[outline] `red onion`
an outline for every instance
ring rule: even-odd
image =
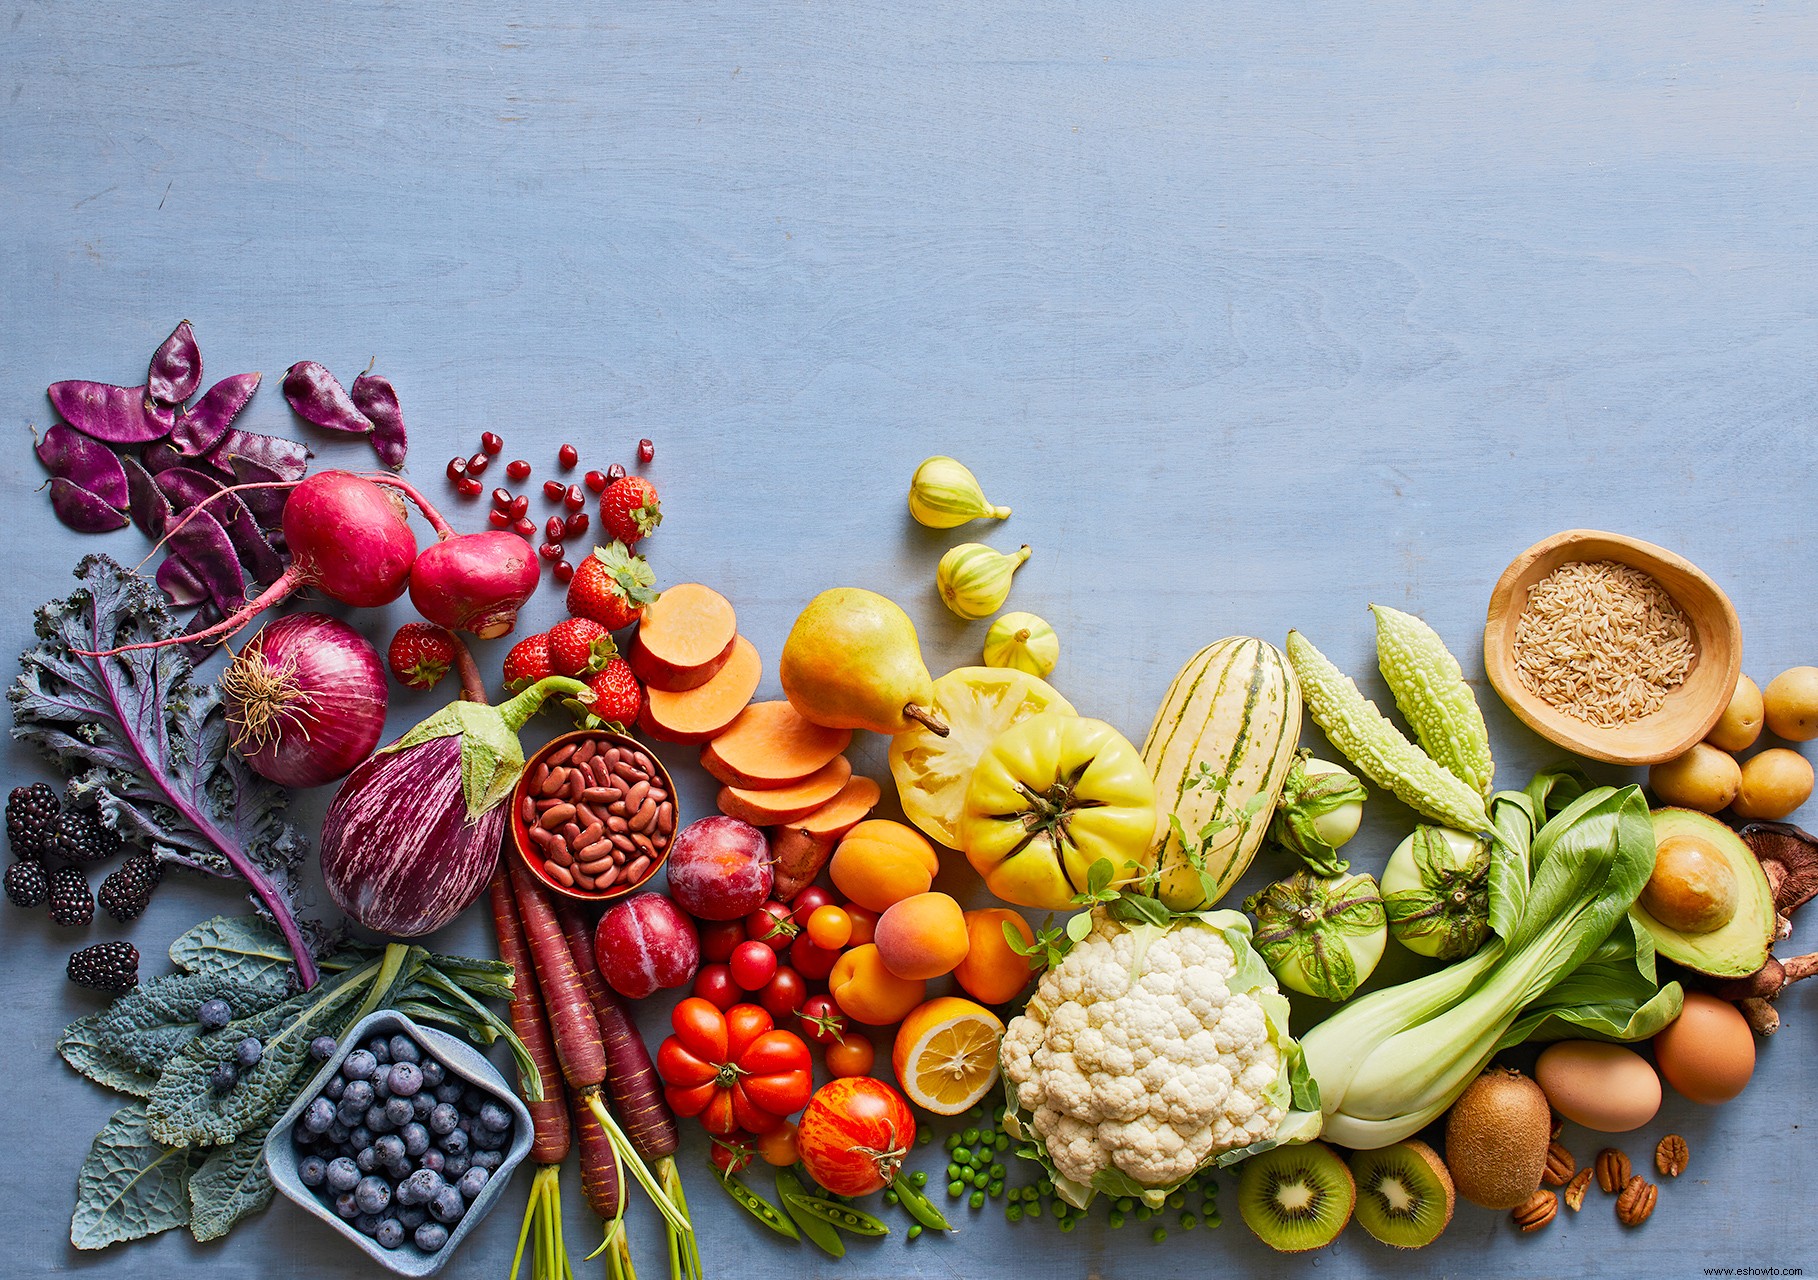
[[[220,680],[233,743],[256,773],[283,786],[319,786],[344,776],[373,751],[383,731],[388,697],[384,666],[374,647],[349,625],[322,613],[308,612],[284,616],[264,626],[242,649]]]

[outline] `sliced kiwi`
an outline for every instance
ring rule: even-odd
[[[1262,1241],[1280,1252],[1298,1252],[1320,1248],[1336,1239],[1351,1216],[1357,1198],[1355,1184],[1349,1170],[1332,1148],[1320,1142],[1276,1147],[1249,1158],[1241,1167],[1238,1192],[1239,1210],[1245,1222]]]
[[[1399,1248],[1422,1248],[1441,1236],[1452,1216],[1455,1200],[1453,1179],[1437,1152],[1425,1143],[1409,1140],[1380,1149],[1353,1153],[1349,1165],[1357,1187],[1356,1218],[1377,1241]]]

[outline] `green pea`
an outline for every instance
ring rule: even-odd
[[[1054,1185],[1051,1179],[1044,1178],[1037,1185],[1040,1195],[1044,1197],[1050,1196],[1054,1194]]]
[[[970,1127],[963,1131],[962,1135],[962,1140],[965,1145],[970,1146],[975,1144],[979,1141],[980,1133],[978,1127]]]
[[[944,1145],[947,1150],[951,1152],[958,1148],[961,1144],[961,1135],[956,1132],[948,1135],[944,1141]]]
[[[966,1118],[970,1120],[978,1120],[983,1116],[984,1112],[982,1105],[976,1104],[966,1112]]]
[[[1024,1202],[1033,1202],[1038,1200],[1040,1194],[1037,1186],[1032,1185],[1021,1188],[1020,1197]]]
[[[1178,1210],[1183,1208],[1185,1204],[1185,1196],[1181,1192],[1177,1191],[1167,1197],[1166,1203],[1169,1208]]]
[[[1023,1216],[1023,1210],[1020,1203],[1012,1202],[1006,1207],[1005,1212],[1006,1221],[1012,1223],[1020,1222]]]
[[[956,1163],[950,1162],[946,1167],[946,1175],[949,1181],[958,1180],[962,1171],[961,1166]]]
[[[988,1171],[991,1178],[996,1179],[1003,1179],[1007,1173],[1006,1167],[1000,1163],[992,1163],[989,1167]]]
[[[922,1188],[926,1186],[929,1179],[926,1171],[916,1171],[911,1175],[910,1180],[913,1185],[918,1188]]]
[[[1195,1228],[1198,1224],[1198,1220],[1194,1214],[1190,1212],[1182,1212],[1179,1217],[1179,1225],[1182,1229],[1191,1230]]]
[[[924,1227],[919,1223],[914,1223],[909,1226],[906,1234],[908,1239],[914,1239],[919,1237],[923,1233]]]
[[[1151,1238],[1153,1242],[1159,1244],[1163,1242],[1167,1239],[1167,1231],[1165,1227],[1158,1226],[1151,1232]]]
[[[927,1127],[923,1127],[917,1134],[917,1146],[925,1146],[931,1143],[933,1139],[933,1131]]]
[[[1204,1213],[1203,1218],[1204,1224],[1209,1228],[1215,1228],[1221,1225],[1222,1220],[1221,1216],[1215,1207],[1209,1209]]]
[[[956,1199],[965,1193],[965,1185],[958,1180],[950,1181],[947,1189],[949,1197]]]
[[[986,1194],[981,1190],[975,1190],[971,1195],[969,1199],[970,1208],[977,1210],[983,1207],[986,1201]]]
[[[971,1163],[974,1158],[973,1152],[966,1146],[961,1146],[952,1152],[952,1157],[955,1162],[963,1165]]]
[[[994,1142],[997,1136],[996,1130],[989,1128],[982,1128],[980,1132],[979,1142],[988,1144]]]
[[[1000,1180],[995,1180],[989,1183],[987,1190],[991,1198],[996,1199],[1002,1196],[1004,1189],[1004,1183]]]
[[[894,1206],[900,1203],[900,1198],[894,1190],[887,1190],[884,1193],[882,1198],[887,1205]]]
[[[1077,1226],[1077,1220],[1072,1218],[1067,1218],[1060,1221],[1058,1224],[1059,1229],[1064,1232],[1072,1231]]]
[[[1137,1206],[1135,1213],[1136,1218],[1140,1221],[1148,1221],[1153,1215],[1154,1211],[1145,1204]]]
[[[1120,1197],[1115,1200],[1114,1204],[1117,1209],[1126,1213],[1132,1211],[1135,1207],[1135,1202],[1134,1198],[1128,1197]]]
[[[1108,1219],[1109,1226],[1114,1229],[1121,1229],[1125,1224],[1125,1215],[1121,1212],[1114,1209],[1110,1212]]]
[[[1029,1203],[1026,1207],[1026,1215],[1033,1218],[1039,1218],[1043,1216],[1043,1207],[1040,1201]]]
[[[1010,1144],[1010,1140],[1008,1135],[999,1133],[992,1144],[994,1149],[1001,1152],[1007,1150]]]

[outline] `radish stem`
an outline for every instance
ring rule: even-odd
[[[406,496],[436,531],[438,538],[443,540],[456,536],[455,530],[423,494],[409,482],[398,476],[382,473],[362,473],[360,477],[373,483],[396,489]]]

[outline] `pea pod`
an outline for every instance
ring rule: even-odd
[[[1383,606],[1371,605],[1376,620],[1379,669],[1422,748],[1436,762],[1486,797],[1493,791],[1493,762],[1485,720],[1457,661],[1434,630],[1419,617]]]
[[[949,1231],[955,1230],[939,1210],[927,1197],[923,1191],[907,1178],[898,1178],[891,1186],[897,1192],[902,1206],[919,1224],[932,1230]]]
[[[776,1232],[793,1240],[800,1238],[795,1226],[788,1216],[730,1175],[722,1175],[715,1169],[715,1178],[731,1198],[761,1223]]]
[[[876,1237],[888,1234],[889,1228],[878,1218],[840,1202],[806,1195],[785,1195],[785,1206],[792,1210],[797,1210],[839,1229],[861,1236]]]
[[[1474,833],[1492,829],[1482,796],[1411,743],[1362,694],[1356,685],[1298,631],[1289,631],[1286,649],[1302,690],[1305,705],[1332,743],[1370,778],[1426,817],[1460,831]]]
[[[775,1176],[777,1193],[788,1215],[800,1229],[802,1235],[834,1259],[844,1258],[845,1246],[837,1230],[820,1219],[799,1208],[794,1201],[808,1198],[804,1186],[794,1173],[786,1169],[779,1169]]]

